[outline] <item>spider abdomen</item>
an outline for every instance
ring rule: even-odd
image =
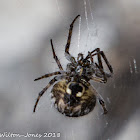
[[[69,95],[67,92],[67,86],[71,83],[67,83],[66,80],[61,80],[63,81],[58,82],[54,85],[52,90],[52,94],[51,98],[52,98],[54,102],[54,106],[56,107],[59,112],[67,116],[72,117],[77,117],[85,115],[92,111],[94,109],[96,102],[96,97],[94,93],[95,93],[94,89],[90,86],[84,90],[83,94],[79,97],[78,98],[77,96],[75,100],[73,100],[74,97],[72,98],[73,95]],[[78,84],[80,83],[75,83]]]

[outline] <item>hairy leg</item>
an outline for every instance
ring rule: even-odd
[[[53,57],[55,60],[60,70],[63,70],[63,68],[58,58],[55,53],[55,51],[53,45],[52,38],[50,41],[51,43],[53,55]]]
[[[49,83],[39,94],[37,98],[36,102],[34,106],[33,112],[35,112],[37,105],[41,97],[50,86],[54,84],[57,80],[56,81],[56,77],[54,77]]]
[[[44,78],[47,78],[51,76],[61,74],[66,73],[63,71],[57,71],[52,73],[46,74],[44,75],[35,79],[34,81],[40,80]]]
[[[76,63],[75,58],[69,53],[69,49],[71,41],[72,32],[73,30],[73,26],[76,20],[80,15],[79,15],[77,16],[76,16],[72,23],[70,25],[68,37],[66,46],[65,47],[65,53],[66,59],[72,62],[72,63]]]
[[[96,95],[97,99],[102,107],[104,112],[103,114],[107,114],[107,112],[108,112],[106,108],[105,103],[102,97],[99,93],[96,92],[96,89],[94,93]],[[93,87],[93,89],[94,89],[94,88]]]
[[[99,67],[103,69],[103,67],[101,57],[102,55],[102,59],[103,58],[111,73],[113,73],[113,69],[109,62],[108,61],[103,51],[100,51],[100,48],[97,48],[91,52],[89,52],[91,53],[87,55],[85,59],[89,59],[91,56],[89,55],[92,55],[92,57],[96,55],[98,56],[98,59]],[[98,52],[96,53],[93,52]]]
[[[33,112],[35,112],[37,105],[41,97],[42,95],[43,97],[43,95],[47,89],[51,86],[57,81],[61,79],[66,78],[66,75],[62,75],[60,76],[55,76],[48,84],[38,95],[36,102],[34,106]]]
[[[92,76],[91,80],[93,80],[97,82],[104,83],[104,80],[103,79],[98,77],[94,77]]]
[[[103,69],[96,63],[95,64],[98,69],[99,69],[102,74],[104,79],[103,82],[106,83],[107,82],[107,78]]]

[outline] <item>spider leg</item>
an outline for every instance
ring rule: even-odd
[[[61,74],[66,72],[63,71],[57,71],[52,73],[46,74],[44,75],[35,79],[34,81],[40,80],[44,78],[47,78],[51,76]]]
[[[96,67],[100,70],[101,73],[102,73],[104,79],[101,78],[99,78],[100,76],[99,75],[96,75],[97,77],[93,77],[91,79],[98,82],[105,83],[107,82],[107,77],[110,77],[110,75],[107,73],[104,72],[104,70],[103,70],[102,61],[101,61],[101,56],[99,55],[99,52],[92,54],[93,52],[95,52],[98,48],[91,52],[88,52],[88,54],[87,57],[85,59],[87,59],[90,58],[91,62],[93,64],[94,61],[93,61],[93,56],[95,56],[95,55],[99,55],[98,57],[98,60],[99,60],[99,65],[97,63],[95,63]],[[92,55],[91,54],[92,54]]]
[[[92,63],[93,63],[93,55],[92,57],[91,52],[88,52],[88,56],[89,56]]]
[[[33,112],[35,112],[37,105],[41,97],[50,86],[51,86],[57,81],[61,79],[67,77],[64,75],[60,76],[55,76],[48,84],[38,95],[36,102],[34,106]]]
[[[94,93],[96,96],[98,100],[104,111],[103,115],[104,114],[108,114],[106,113],[108,112],[106,108],[105,103],[102,97],[99,93],[98,94],[96,90],[95,89]],[[93,89],[94,89],[94,88],[93,87]]]
[[[102,60],[101,62],[101,55],[107,65],[111,73],[113,73],[113,69],[106,57],[103,51],[100,51],[100,48],[96,48],[95,50],[90,53],[95,53],[93,52],[97,51],[98,60],[99,64],[99,68],[100,66],[103,70]]]
[[[93,80],[97,82],[104,83],[104,80],[103,79],[98,77],[94,77],[92,76],[91,80]]]
[[[100,52],[100,53],[105,61],[111,73],[113,73],[113,69],[109,62],[108,61],[103,51]]]
[[[103,82],[106,83],[107,82],[107,78],[104,71],[103,70],[96,62],[95,64],[98,68],[102,74],[104,79]]]
[[[103,69],[103,67],[101,57],[101,55],[107,65],[111,73],[113,73],[113,69],[109,62],[108,61],[103,51],[100,51],[100,48],[97,48],[90,53],[91,55],[92,53],[92,57],[93,56],[97,55],[98,56],[98,60],[99,66],[100,67]],[[90,57],[90,55],[88,54],[85,59],[91,58]],[[94,52],[98,52],[94,54],[93,55]]]
[[[58,58],[55,53],[55,51],[53,45],[52,38],[50,41],[51,43],[53,55],[53,57],[55,60],[60,70],[63,70],[63,68]]]
[[[39,93],[38,97],[34,106],[33,112],[35,112],[36,108],[41,96],[44,94],[47,89],[57,81],[55,76],[44,89]]]
[[[66,59],[72,62],[72,63],[76,63],[75,58],[69,53],[69,49],[71,41],[72,32],[73,30],[73,26],[76,20],[80,15],[77,15],[73,21],[70,25],[68,37],[66,46],[65,47],[65,55]]]
[[[103,108],[104,112],[103,114],[107,114],[108,112],[106,108],[105,103],[102,98],[98,97],[100,98],[98,99],[100,104],[101,104],[102,108]]]
[[[102,60],[101,62],[101,56],[99,52],[100,52],[100,48],[97,48],[91,52],[91,54],[95,52],[96,50],[97,52],[97,54],[96,54],[98,58],[99,68],[100,66],[103,70]]]

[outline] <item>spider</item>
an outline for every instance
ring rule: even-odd
[[[54,72],[47,74],[44,75],[34,80],[35,81],[52,76],[54,76],[54,77],[43,90],[39,93],[38,97],[34,106],[33,112],[37,111],[36,110],[37,105],[41,97],[49,87],[53,85],[56,81],[57,82],[53,87],[51,91],[51,97],[54,101],[54,105],[60,113],[61,113],[69,117],[77,117],[82,116],[87,114],[93,110],[96,104],[96,100],[97,98],[102,107],[105,115],[108,112],[105,106],[105,103],[102,97],[96,91],[90,83],[91,82],[88,81],[93,80],[97,82],[105,83],[107,82],[107,78],[111,77],[112,73],[113,73],[113,69],[109,62],[108,61],[103,51],[100,51],[100,48],[97,48],[90,52],[89,51],[86,57],[81,53],[78,54],[77,60],[69,53],[70,43],[71,43],[71,39],[73,28],[73,26],[76,20],[80,15],[77,15],[74,19],[70,25],[68,36],[67,43],[65,47],[65,56],[66,58],[70,63],[67,64],[66,70],[63,70],[63,68],[57,56],[56,56],[53,44],[52,39],[50,40],[53,54],[53,58],[54,58],[59,68],[59,71]],[[103,67],[102,60],[103,59],[104,60],[110,72],[109,73],[105,72]],[[98,63],[97,61],[97,64],[93,58],[95,56],[97,56]]]

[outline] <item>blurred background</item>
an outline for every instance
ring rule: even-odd
[[[84,140],[140,140],[140,131],[140,76],[139,72],[140,62],[140,58],[139,54],[140,50],[140,38],[139,40],[140,32],[140,20],[139,16],[140,10],[140,1],[138,0],[84,0],[27,0],[0,0],[0,78],[0,134],[9,133],[9,134],[14,133],[22,135],[31,134],[42,134],[41,140],[47,139],[70,140],[75,140],[79,139]],[[85,116],[76,118],[70,118],[58,113],[51,103],[50,96],[51,87],[43,96],[37,107],[36,113],[33,113],[33,107],[39,92],[44,88],[52,77],[50,78],[35,82],[34,79],[44,74],[59,70],[52,56],[50,41],[52,38],[56,52],[56,53],[64,68],[68,62],[64,56],[64,50],[68,34],[69,25],[78,14],[82,16],[75,22],[70,50],[70,51],[76,58],[79,51],[87,55],[88,51],[91,51],[98,47],[105,52],[106,55],[114,70],[114,74],[112,78],[110,78],[106,84],[91,82],[95,88],[103,97],[109,112],[107,115],[102,115],[103,111],[98,102],[95,108],[92,112]],[[48,133],[51,132],[60,133],[60,137],[54,138],[45,138],[43,133]],[[16,138],[6,137],[0,139],[31,139],[29,140],[36,139],[33,137],[18,137]]]

